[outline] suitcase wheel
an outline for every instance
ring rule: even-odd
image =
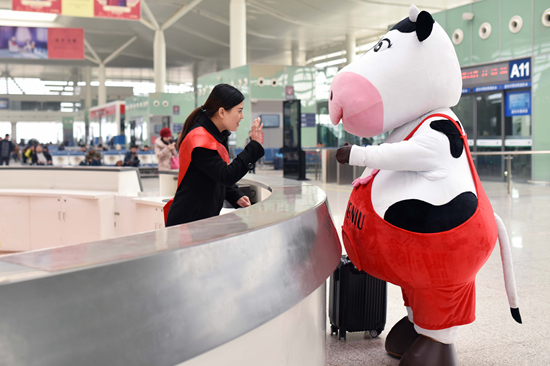
[[[340,329],[339,328],[339,333],[338,338],[339,340],[343,338],[345,341],[346,339],[346,330]]]
[[[336,334],[338,334],[338,327],[334,326],[336,325],[331,324],[331,335]]]
[[[371,330],[369,333],[372,338],[376,338],[382,333],[383,329],[379,329],[377,330]]]

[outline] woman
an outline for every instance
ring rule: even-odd
[[[261,144],[261,134],[262,126],[259,118],[254,121],[251,134],[252,140],[236,158],[229,164],[227,141],[231,131],[236,131],[243,116],[244,96],[238,89],[226,84],[218,84],[212,91],[205,104],[192,112],[187,119],[176,145],[179,151],[179,158],[180,166],[177,192],[170,207],[170,202],[165,209],[167,214],[166,226],[173,226],[219,215],[225,199],[235,207],[250,207],[250,200],[238,188],[236,184],[254,165],[264,154],[264,150]]]
[[[166,171],[171,170],[171,158],[177,155],[176,151],[175,142],[172,141],[172,135],[170,129],[165,127],[160,130],[160,138],[156,139],[154,144],[155,154],[158,160],[158,171]]]
[[[42,145],[38,145],[37,147],[36,145],[35,153],[33,153],[31,157],[32,161],[32,165],[52,165],[52,158],[50,154],[49,153],[47,148],[43,148]]]

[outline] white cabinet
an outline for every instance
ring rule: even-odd
[[[28,197],[30,204],[29,226],[30,228],[30,246],[32,250],[59,246],[62,245],[61,235],[62,225],[62,210],[61,197],[46,197],[32,196]]]
[[[29,220],[29,198],[24,196],[0,196],[0,251],[24,251],[30,249]]]
[[[30,203],[30,249],[34,250],[64,245],[69,245],[100,240],[114,237],[114,196],[105,196],[97,198],[85,198],[66,196],[60,197],[29,197]]]
[[[162,207],[160,207],[146,203],[136,202],[135,216],[134,225],[134,233],[149,231],[160,229],[165,227],[164,222],[164,212]]]

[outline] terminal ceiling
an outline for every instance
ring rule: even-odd
[[[345,49],[345,35],[351,31],[355,32],[358,43],[375,40],[387,31],[388,25],[394,24],[407,15],[412,0],[247,0],[248,63],[290,64],[292,44],[297,44],[308,60],[316,56]],[[167,68],[179,67],[187,81],[191,81],[193,64],[197,64],[199,75],[229,67],[229,0],[203,0],[173,25],[165,31]],[[85,28],[85,38],[102,60],[106,58],[132,37],[137,36],[137,40],[124,50],[121,55],[109,63],[106,67],[125,68],[153,68],[154,31],[137,21],[112,20],[58,16],[53,26]],[[39,77],[48,79],[67,80],[72,66],[78,68],[85,65],[97,66],[89,61],[50,61],[10,60],[8,64],[4,61],[3,69],[9,69],[13,77]],[[158,23],[162,24],[181,8],[192,1],[164,0],[148,0],[147,3]],[[419,8],[433,13],[474,2],[470,0],[419,0],[416,4]],[[0,8],[10,8],[10,1],[0,0]],[[142,17],[147,19],[144,11]]]

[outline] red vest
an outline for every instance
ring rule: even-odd
[[[491,254],[497,239],[497,228],[493,210],[481,184],[470,153],[466,135],[462,134],[462,138],[477,192],[478,206],[474,215],[461,225],[448,231],[437,233],[421,233],[411,232],[392,225],[386,221],[375,212],[371,199],[372,185],[376,175],[366,184],[359,186],[352,191],[342,230],[343,241],[349,257],[355,266],[378,278],[402,287],[405,305],[412,307],[415,324],[423,328],[437,330],[470,323],[475,320],[475,276]],[[448,116],[441,114],[435,114],[426,118],[406,139],[407,141],[428,118],[441,117],[451,121],[462,131],[457,122]]]
[[[211,150],[217,150],[221,158],[229,165],[229,156],[227,150],[224,145],[219,142],[203,127],[197,127],[187,134],[182,143],[179,150],[179,166],[180,164],[177,188],[180,185],[190,165],[193,150],[198,147],[205,148]],[[164,207],[164,215],[165,223],[166,225],[169,209],[173,201],[172,197]]]

